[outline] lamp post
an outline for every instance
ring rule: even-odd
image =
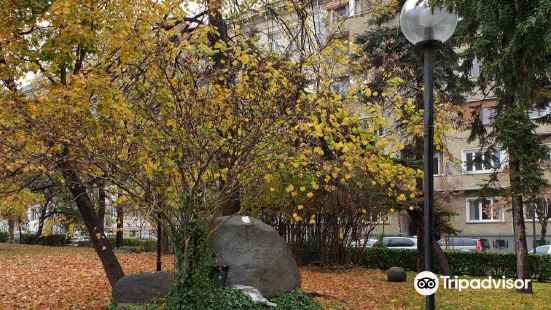
[[[537,242],[536,239],[536,210],[537,204],[535,203],[533,203],[533,212],[532,217],[533,231],[533,253],[536,253]]]
[[[450,38],[455,30],[458,20],[457,16],[439,8],[429,8],[427,0],[407,0],[402,8],[400,16],[400,26],[403,34],[411,43],[422,47],[424,60],[424,181],[423,185],[424,205],[424,246],[425,250],[424,257],[425,271],[433,271],[433,250],[432,246],[434,237],[433,224],[433,146],[434,127],[433,104],[433,52],[436,47]],[[434,295],[426,296],[425,309],[435,309],[435,300]]]
[[[162,241],[162,234],[161,215],[159,211],[158,215],[157,224],[157,254],[156,271],[161,271],[162,269],[162,264],[161,257],[162,245],[161,247]]]

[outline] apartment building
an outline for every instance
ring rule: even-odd
[[[451,131],[446,134],[446,145],[449,152],[446,157],[439,153],[433,157],[435,168],[435,192],[447,195],[446,207],[457,214],[449,219],[453,227],[460,231],[457,237],[484,238],[489,240],[492,250],[513,251],[514,247],[512,217],[510,204],[505,198],[489,195],[481,190],[497,167],[498,174],[498,187],[506,189],[509,185],[507,169],[507,153],[502,150],[487,151],[476,142],[468,143],[469,131]],[[327,1],[312,1],[311,10],[312,19],[308,21],[314,34],[321,38],[337,35],[352,38],[356,35],[363,33],[372,26],[368,24],[369,15],[372,11],[374,0],[349,0]],[[267,10],[260,10],[248,18],[247,27],[260,35],[260,42],[265,42],[267,47],[277,52],[283,51],[287,48],[292,48],[292,42],[286,37],[293,34],[274,21],[278,8]],[[415,234],[415,229],[406,211],[388,214],[387,221],[377,223],[371,237],[381,234],[388,236],[411,236]],[[496,104],[495,98],[483,98],[481,94],[467,95],[467,103],[463,106],[465,118],[478,117],[485,126],[490,126],[492,117],[493,108]],[[531,248],[533,235],[539,240],[541,227],[531,205],[527,205],[525,215],[528,247]],[[346,90],[350,80],[346,70],[342,70],[334,86],[335,91]],[[551,145],[551,126],[538,126],[537,132]],[[551,106],[543,110],[530,112],[530,118],[537,118],[551,113]],[[479,73],[479,66],[475,59],[470,73],[475,78]],[[538,202],[542,210],[548,210],[548,200],[543,196]],[[292,17],[287,16],[287,27],[292,24]],[[546,172],[545,176],[551,180],[551,173]]]
[[[509,188],[507,153],[500,149],[489,151],[484,149],[476,142],[468,143],[469,131],[450,131],[446,135],[448,149],[450,153],[450,157],[445,157],[440,154],[435,154],[434,161],[435,168],[434,181],[436,194],[445,192],[449,200],[445,205],[457,214],[450,219],[452,226],[460,231],[457,237],[478,238],[489,239],[492,250],[514,251],[514,247],[512,214],[510,202],[505,198],[493,195],[488,195],[486,191],[482,191],[483,186],[488,183],[491,174],[497,169],[498,173],[497,188]],[[406,211],[398,213],[389,215],[384,230],[385,235],[394,236],[414,235]],[[470,101],[464,108],[467,116],[471,112],[475,112],[474,117],[480,117],[483,124],[487,126],[491,124],[492,107],[496,104],[495,99]],[[532,204],[525,206],[525,222],[528,247],[532,248],[534,233],[536,240],[540,239],[541,226]],[[536,130],[547,143],[551,143],[551,126],[541,124]],[[549,198],[544,195],[537,201],[538,207],[547,217],[549,206]],[[551,113],[551,105],[545,109],[531,112],[530,117],[534,119]],[[374,234],[383,233],[383,223],[378,223]],[[551,181],[551,172],[545,171],[545,177]]]

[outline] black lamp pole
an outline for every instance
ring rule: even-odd
[[[533,216],[532,222],[533,226],[533,253],[536,253],[537,242],[536,239],[536,208],[537,204],[535,202],[533,205],[533,212],[532,216]]]
[[[424,257],[425,271],[433,271],[433,240],[434,236],[433,227],[433,182],[433,151],[434,119],[433,88],[434,83],[433,72],[433,64],[434,66],[433,54],[435,43],[434,41],[427,41],[422,43],[424,58],[424,92],[423,96],[424,102],[424,181],[423,185],[424,209]],[[425,309],[435,309],[435,295],[427,295],[425,301]]]
[[[157,256],[156,271],[161,271],[162,267],[161,256],[161,238],[162,228],[160,218],[160,213],[157,220]]]

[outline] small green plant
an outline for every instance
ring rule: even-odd
[[[141,252],[142,251],[147,252],[152,252],[156,251],[156,247],[157,245],[156,240],[143,240],[135,238],[124,238],[123,240],[123,244],[121,248],[128,247],[139,247]],[[116,243],[115,238],[111,237],[107,238],[109,244],[114,248]]]
[[[377,240],[373,245],[374,248],[385,248],[385,246],[383,240],[383,235],[381,234],[379,234],[377,238]]]
[[[43,236],[39,238],[39,242],[43,245],[48,246],[65,246],[68,242],[67,237],[63,234],[50,234],[52,235]]]
[[[0,243],[5,243],[7,242],[9,238],[9,234],[6,232],[0,232]]]
[[[35,235],[37,234],[21,234],[20,239],[20,243],[23,244],[39,244],[40,242],[40,238]]]
[[[321,306],[314,301],[311,297],[305,294],[301,290],[296,289],[288,293],[280,295],[272,299],[271,302],[276,303],[277,305],[276,309],[281,310],[322,310]]]
[[[216,289],[211,292],[204,306],[204,310],[219,310],[232,309],[255,310],[262,310],[263,307],[254,303],[249,297],[239,290],[227,289]]]

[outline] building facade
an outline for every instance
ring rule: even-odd
[[[507,154],[502,150],[485,150],[476,142],[469,142],[469,130],[457,130],[446,133],[446,156],[438,152],[433,159],[435,167],[434,183],[436,196],[446,194],[446,207],[456,214],[449,219],[452,226],[459,231],[457,237],[488,239],[492,250],[501,251],[514,251],[512,214],[510,204],[506,198],[486,194],[482,189],[497,168],[498,174],[497,188],[509,188]],[[314,34],[322,39],[337,35],[351,40],[357,35],[365,32],[372,26],[368,22],[374,4],[383,1],[363,0],[340,0],[336,1],[313,1],[311,7],[310,29],[314,29]],[[292,42],[284,37],[290,32],[274,21],[274,16],[261,10],[249,17],[247,27],[259,34],[261,42],[278,53],[292,47]],[[387,221],[374,223],[375,227],[370,239],[380,234],[387,236],[414,236],[415,228],[406,210],[388,214]],[[495,98],[485,97],[480,93],[466,94],[467,104],[461,107],[466,118],[478,117],[485,126],[490,126],[493,110],[496,103]],[[532,238],[540,239],[541,226],[532,205],[525,205],[525,221],[528,247],[532,248]],[[342,91],[347,88],[351,79],[345,69],[335,80],[334,91]],[[540,125],[536,131],[551,145],[551,126]],[[531,118],[538,118],[551,113],[551,108],[530,112]],[[543,196],[538,202],[540,210],[547,216],[548,200]],[[476,58],[472,65],[471,76],[475,79],[479,73],[479,66]],[[292,25],[293,16],[287,16],[287,26]],[[551,182],[551,174],[548,170],[545,175]],[[454,236],[441,236],[451,238]]]

